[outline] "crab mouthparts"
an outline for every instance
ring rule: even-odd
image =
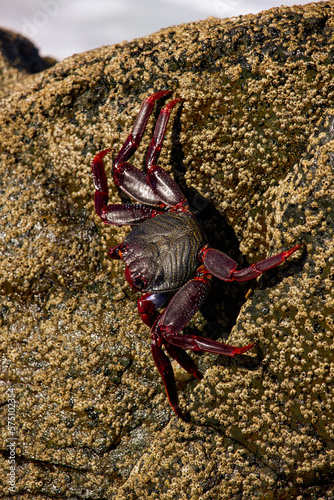
[[[125,272],[125,277],[127,281],[134,290],[139,291],[144,290],[146,286],[146,282],[139,276],[132,276],[130,271],[128,267],[126,265]]]

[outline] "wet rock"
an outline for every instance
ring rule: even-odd
[[[7,422],[8,387],[15,391],[16,491],[23,498],[178,498],[316,498],[333,496],[330,477],[333,464],[333,320],[333,73],[333,1],[299,7],[283,8],[232,19],[211,19],[170,28],[145,38],[73,56],[32,77],[12,62],[16,75],[1,106],[0,262],[1,392],[1,422]],[[185,99],[182,107],[173,112],[160,159],[192,201],[211,243],[246,265],[304,240],[304,249],[251,286],[215,283],[209,302],[186,328],[241,346],[256,341],[256,349],[237,359],[191,354],[206,375],[201,383],[191,380],[175,367],[182,407],[190,411],[192,421],[186,425],[173,415],[151,358],[148,328],[141,324],[136,311],[136,296],[124,283],[122,263],[107,261],[106,250],[124,239],[129,229],[105,227],[95,215],[90,163],[95,153],[108,146],[113,150],[107,165],[110,182],[110,202],[120,202],[120,194],[111,181],[110,163],[127,136],[145,96],[164,87]],[[1,497],[8,495],[7,427],[3,426]],[[133,161],[142,166],[155,116]]]

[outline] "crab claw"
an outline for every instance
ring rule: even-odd
[[[165,293],[143,293],[137,303],[138,311],[142,320],[147,326],[152,327],[156,320],[160,314],[158,311],[164,304],[167,301],[169,294]]]

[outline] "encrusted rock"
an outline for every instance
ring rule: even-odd
[[[334,109],[333,54],[334,2],[322,2],[301,7],[277,8],[259,14],[223,20],[211,19],[166,29],[145,38],[76,55],[34,76],[5,55],[2,67],[14,69],[1,103],[0,276],[2,462],[1,498],[8,498],[7,415],[8,387],[15,391],[16,493],[21,498],[101,498],[132,499],[333,498],[332,484],[334,427],[333,360],[333,213]],[[216,283],[205,307],[187,329],[238,345],[257,342],[255,351],[235,360],[192,353],[206,377],[199,384],[176,368],[182,406],[189,409],[193,420],[187,425],[173,416],[150,354],[149,333],[137,315],[135,294],[125,286],[121,263],[107,261],[106,250],[124,239],[128,228],[103,227],[94,212],[90,162],[96,152],[108,146],[116,154],[129,132],[144,97],[164,87],[185,99],[182,109],[174,111],[159,162],[172,173],[197,210],[210,242],[244,265],[280,251],[303,239],[304,252],[262,277],[249,294],[247,286]],[[133,162],[141,166],[154,122],[154,115]],[[119,192],[112,183],[109,160],[111,202],[120,202]]]

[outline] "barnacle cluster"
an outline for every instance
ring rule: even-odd
[[[18,403],[17,420],[18,453],[17,490],[24,496],[80,496],[124,498],[273,498],[280,495],[299,499],[334,497],[331,481],[333,466],[333,304],[333,107],[334,93],[332,69],[334,2],[321,2],[301,7],[273,9],[264,13],[227,20],[210,19],[167,29],[146,38],[74,56],[27,80],[26,88],[15,84],[1,107],[0,287],[1,375],[2,404],[8,385],[15,388]],[[134,307],[135,297],[125,285],[122,273],[107,265],[104,251],[123,240],[128,230],[96,226],[93,207],[90,162],[95,152],[107,146],[118,152],[146,94],[165,87],[187,99],[166,137],[159,163],[181,183],[194,188],[214,204],[236,236],[249,263],[290,246],[300,238],[305,242],[303,255],[275,273],[263,278],[241,309],[228,341],[236,346],[258,341],[257,354],[245,356],[250,361],[226,363],[209,354],[198,359],[205,376],[201,384],[179,379],[194,420],[190,425],[171,419],[163,390],[151,360],[147,328],[141,325]],[[8,462],[4,453],[1,458],[1,497],[5,497]],[[206,323],[199,314],[192,325],[205,333]],[[145,153],[145,141],[135,156],[139,164]],[[110,202],[120,202],[116,189],[110,193]],[[1,406],[2,423],[6,421],[6,404]]]

